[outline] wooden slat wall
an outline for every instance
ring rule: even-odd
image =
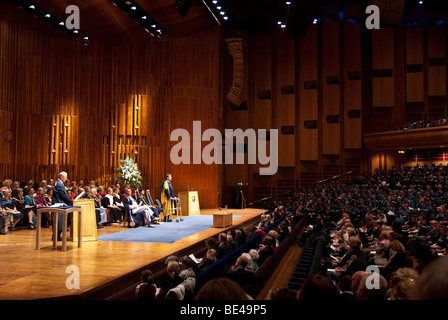
[[[318,139],[319,134],[317,129],[306,129],[303,122],[310,120],[318,120],[318,89],[305,89],[305,82],[310,81],[318,81],[318,26],[313,24],[310,28],[305,38],[299,40],[299,100],[299,105],[295,107],[299,113],[300,123],[298,123],[298,133],[300,137],[299,145],[300,151],[300,160],[318,160],[318,148],[319,144]]]
[[[295,65],[296,61],[295,48],[295,43],[294,39],[286,38],[281,30],[277,30],[275,48],[274,53],[276,54],[273,68],[275,85],[273,88],[273,100],[275,109],[274,114],[278,131],[278,142],[279,162],[279,167],[294,167],[295,163],[295,135],[286,135],[281,132],[283,126],[290,126],[294,127],[294,133],[298,133],[295,121],[295,94],[282,92],[282,87],[291,86],[295,91]]]
[[[343,73],[344,85],[344,96],[343,117],[344,131],[343,135],[344,143],[344,148],[351,149],[361,149],[362,126],[362,122],[361,118],[350,118],[348,114],[350,110],[357,110],[361,111],[362,107],[361,92],[361,74],[362,70],[361,61],[361,25],[344,22],[343,59]],[[359,6],[347,7],[345,11],[347,16],[355,15],[359,16]],[[359,78],[353,77],[353,73],[359,73]],[[352,77],[349,79],[349,73],[352,73]]]
[[[180,127],[190,128],[194,120],[201,120],[203,129],[218,128],[218,85],[219,32],[218,28],[197,35],[181,38],[152,39],[135,45],[112,46],[92,40],[89,46],[82,45],[82,41],[46,37],[0,14],[0,132],[6,133],[7,139],[0,139],[0,146],[3,151],[0,160],[0,178],[22,181],[55,178],[58,171],[67,170],[71,180],[95,180],[107,185],[114,182],[114,167],[118,166],[118,160],[128,154],[134,155],[142,171],[144,184],[157,199],[160,194],[159,186],[166,172],[171,172],[176,193],[192,187],[199,191],[201,207],[216,207],[217,192],[221,189],[221,170],[218,165],[171,165],[169,152],[172,145],[169,140],[171,131]],[[51,145],[53,138],[56,146],[53,159]],[[52,121],[56,122],[56,131],[52,132]]]
[[[423,63],[424,57],[423,34],[423,27],[411,27],[406,29],[406,64],[407,68],[406,77],[406,102],[424,102],[424,76]],[[411,66],[420,65],[422,67],[420,72],[413,72],[409,70]]]
[[[340,154],[340,126],[341,119],[336,123],[329,123],[326,116],[334,116],[339,117],[340,113],[340,33],[340,21],[329,21],[323,24],[322,37],[322,115],[321,119],[322,123],[322,154]],[[331,83],[337,79],[337,83]]]
[[[446,28],[442,26],[429,26],[428,29],[428,35],[427,39],[428,47],[428,59],[432,59],[437,58],[441,59],[444,63],[440,65],[428,65],[428,96],[446,96],[447,90],[447,82],[446,72],[447,68],[446,53]]]
[[[372,55],[373,53],[372,64],[373,70],[394,70],[394,27],[386,27],[372,30]],[[392,76],[388,77],[373,77],[373,95],[372,99],[373,107],[393,107],[395,103],[394,100],[394,76],[392,71]]]

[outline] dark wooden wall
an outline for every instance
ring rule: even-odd
[[[320,180],[354,170],[373,170],[377,168],[387,169],[397,164],[400,157],[397,151],[379,152],[366,150],[362,141],[363,135],[372,130],[383,130],[404,124],[409,121],[437,118],[445,115],[447,106],[446,26],[424,25],[407,27],[400,25],[382,24],[379,30],[368,30],[365,26],[365,8],[355,5],[343,7],[344,19],[326,19],[339,16],[339,8],[329,7],[324,9],[321,21],[310,26],[304,38],[295,39],[286,37],[280,26],[275,26],[270,36],[243,34],[247,48],[248,73],[247,108],[243,110],[232,107],[231,103],[227,103],[225,115],[227,127],[279,129],[279,169],[276,175],[269,177],[258,175],[259,165],[226,165],[225,188],[234,188],[238,183],[249,184],[249,202],[300,187],[305,187]],[[358,23],[349,23],[348,18],[358,18]]]
[[[142,171],[144,186],[150,189],[155,197],[160,197],[159,185],[168,171],[173,175],[173,184],[176,192],[193,188],[199,191],[201,207],[215,207],[221,186],[221,169],[216,165],[173,165],[170,160],[170,148],[177,142],[170,142],[171,131],[177,128],[185,128],[191,133],[194,119],[202,121],[202,130],[209,128],[219,128],[219,65],[221,37],[219,27],[196,35],[177,38],[166,36],[162,39],[156,38],[141,43],[115,46],[92,40],[88,46],[77,40],[46,36],[1,14],[0,21],[0,151],[0,179],[10,179],[24,182],[29,180],[54,179],[59,171],[66,170],[71,180],[95,180],[107,185],[113,182],[118,161],[126,156],[134,157]]]

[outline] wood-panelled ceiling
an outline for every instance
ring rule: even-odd
[[[113,4],[111,0],[32,0],[34,4],[63,20],[69,15],[65,11],[68,5],[77,5],[80,10],[80,21],[81,33],[87,35],[92,39],[105,43],[117,44],[124,43],[137,43],[153,37],[148,32],[124,12]],[[165,34],[174,37],[190,35],[215,27],[217,24],[201,0],[193,0],[187,15],[184,19],[174,8],[174,0],[136,0],[137,4],[141,7],[165,29]],[[7,0],[0,0],[2,11],[8,10],[8,15],[12,15],[19,19],[33,28],[52,35],[66,37],[63,32],[56,30],[56,33],[50,30],[47,24],[34,17],[29,13],[11,3]]]
[[[77,5],[80,9],[81,31],[93,39],[106,43],[118,44],[123,43],[137,43],[152,37],[148,32],[124,12],[117,7],[109,0],[33,0],[35,4],[61,19],[67,17],[65,10],[68,5]],[[380,6],[382,22],[397,24],[401,23],[401,15],[411,15],[416,10],[421,10],[417,0],[324,0],[317,1],[300,0],[293,0],[288,10],[286,35],[293,37],[303,37],[318,12],[322,12],[323,7],[359,4],[363,6],[374,4]],[[174,8],[175,0],[133,0],[164,28],[164,36],[182,37],[205,31],[214,27],[218,24],[202,0],[193,0],[186,16],[182,17]],[[225,0],[233,19],[233,24],[226,24],[230,29],[241,30],[262,34],[269,34],[284,9],[285,0]],[[38,29],[47,34],[56,34],[56,36],[68,36],[59,31],[52,31],[41,21],[13,4],[8,0],[0,0],[1,9],[7,8],[9,16],[17,16],[33,28]],[[426,11],[444,11],[448,9],[448,1],[442,0],[424,0],[424,7]]]

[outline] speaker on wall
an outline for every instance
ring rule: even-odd
[[[192,0],[175,0],[173,7],[182,17],[185,17],[187,14],[191,6],[192,2]]]

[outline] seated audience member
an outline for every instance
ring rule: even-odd
[[[141,279],[142,283],[138,284],[136,288],[135,289],[135,296],[137,300],[155,300],[156,296],[157,288],[154,283],[154,280],[152,276],[152,271],[148,270],[143,270],[141,275]]]
[[[187,255],[186,255],[182,257],[181,262],[181,266],[180,264],[181,271],[189,269],[191,269],[195,274],[198,273],[198,264],[194,261]]]
[[[8,179],[4,180],[2,185],[1,190],[3,196],[4,198],[4,193],[7,189],[8,190],[12,191],[12,180]],[[21,185],[17,186],[18,187]]]
[[[17,211],[21,212],[24,218],[28,220],[25,225],[27,225],[29,229],[35,229],[35,226],[33,222],[34,214],[32,210],[32,206],[26,203],[24,195],[23,189],[19,188],[17,191],[16,197],[13,197],[13,204]]]
[[[235,231],[235,238],[237,242],[237,247],[238,247],[246,243],[246,235],[243,229],[237,228]]]
[[[196,283],[195,275],[192,269],[190,268],[179,272],[179,277],[183,279],[183,282],[173,288],[169,290],[166,296],[179,300],[192,300],[194,296]]]
[[[140,206],[145,206],[149,208],[153,212],[152,219],[154,224],[159,224],[158,220],[159,220],[160,211],[161,212],[163,212],[163,209],[158,209],[153,205],[152,205],[146,197],[145,192],[143,188],[139,188],[141,189],[137,190],[134,196],[137,202]]]
[[[209,249],[206,254],[206,256],[202,259],[198,265],[198,272],[206,270],[210,265],[214,264],[217,260],[216,254],[216,250],[214,249]]]
[[[113,194],[114,202],[116,205],[120,210],[121,215],[120,218],[121,221],[126,222],[126,214],[124,205],[122,202],[120,194],[120,189],[116,187],[114,188],[113,189]]]
[[[229,271],[225,273],[225,277],[230,279],[236,282],[237,283],[244,289],[249,285],[254,283],[256,279],[254,273],[251,271],[246,270],[246,268],[249,262],[246,256],[242,255],[237,259],[237,260],[234,267],[234,270]]]
[[[361,279],[368,274],[366,271],[358,271],[353,274],[351,284],[351,290],[353,293],[355,299],[357,299],[357,293]]]
[[[179,275],[180,269],[179,263],[177,261],[173,260],[168,262],[168,264],[166,268],[166,272],[168,276],[168,278],[160,284],[159,290],[156,296],[158,298],[164,298],[170,289],[171,289],[177,286],[184,281],[183,280]]]
[[[336,287],[328,276],[317,273],[309,276],[306,278],[297,294],[297,300],[331,301],[335,300],[339,298],[339,293]]]
[[[217,252],[218,243],[216,239],[214,237],[210,237],[204,240],[205,246],[207,250],[213,249]],[[204,257],[208,254],[206,252],[206,255]]]
[[[91,188],[90,191],[90,196],[94,201],[95,210],[97,218],[97,228],[102,228],[103,226],[108,224],[108,220],[107,213],[105,209],[102,205],[101,202],[101,198],[98,194],[96,188]]]
[[[24,217],[22,213],[18,211],[15,205],[14,201],[11,196],[12,192],[10,189],[5,189],[3,193],[3,197],[1,200],[1,206],[3,209],[12,213],[13,211],[12,217],[13,217],[11,222],[9,225],[9,230],[14,231],[14,229],[17,223]]]
[[[216,301],[229,300],[253,300],[253,298],[246,294],[243,288],[235,282],[227,278],[214,278],[205,283],[202,287],[197,293],[194,300],[212,300]]]
[[[288,288],[283,288],[281,289],[275,288],[271,289],[270,289],[267,296],[267,300],[296,300],[296,295],[293,291]]]
[[[272,237],[274,241],[274,248],[278,247],[280,243],[279,242],[278,238],[279,238],[278,232],[274,230],[270,230],[268,233],[268,236]]]
[[[37,194],[35,199],[36,203],[36,208],[49,207],[51,204],[49,200],[45,195],[44,190],[41,186],[37,190]],[[44,212],[42,215],[42,227],[47,228],[49,228],[50,222],[51,221],[49,212]]]
[[[221,259],[224,256],[229,253],[230,253],[231,249],[231,248],[227,242],[227,237],[226,233],[223,232],[218,235],[218,246],[216,249],[216,256],[217,260]]]
[[[259,267],[261,267],[266,259],[274,253],[274,247],[275,243],[273,238],[270,236],[265,236],[262,242],[261,248],[258,252],[259,256],[259,258],[257,262]]]
[[[9,227],[13,225],[13,218],[14,220],[13,213],[8,209],[4,209],[0,207],[0,234],[3,235],[10,233],[9,228]]]
[[[391,275],[389,283],[390,287],[390,295],[389,300],[410,300],[410,296],[413,289],[417,282],[419,275],[417,271],[411,268],[405,267],[406,268],[401,268],[393,272]]]
[[[251,263],[253,272],[254,272],[258,271],[259,267],[258,262],[259,258],[259,254],[257,250],[253,249],[252,248],[249,252],[249,254],[251,257]]]
[[[125,196],[122,201],[128,215],[132,210],[132,217],[127,217],[126,220],[133,219],[137,219],[137,222],[141,223],[141,225],[145,225],[148,227],[155,227],[150,223],[152,218],[153,214],[152,210],[147,206],[143,205],[139,205],[136,201],[132,196],[132,191],[130,188],[126,188],[125,192]]]
[[[381,271],[384,276],[387,277],[393,272],[408,265],[407,260],[407,258],[403,244],[397,240],[393,240],[390,244],[390,252],[388,262],[387,264],[382,266],[384,269]]]
[[[415,286],[412,291],[411,296],[411,300],[448,300],[448,255],[443,257],[439,257],[435,259],[423,268],[422,272],[419,277]]]
[[[354,294],[351,287],[352,281],[352,276],[348,275],[341,276],[337,283],[337,288],[340,295],[339,296],[341,300],[354,300],[355,298]]]
[[[121,211],[122,209],[122,205],[121,208],[118,204],[119,199],[113,196],[113,189],[109,187],[106,194],[103,198],[101,202],[103,207],[108,209],[110,213],[110,220],[114,223],[119,223],[122,215]]]
[[[364,276],[360,281],[359,286],[357,290],[357,300],[383,301],[388,299],[388,284],[385,278],[377,273],[372,273]],[[377,279],[372,280],[371,277],[377,277]]]

